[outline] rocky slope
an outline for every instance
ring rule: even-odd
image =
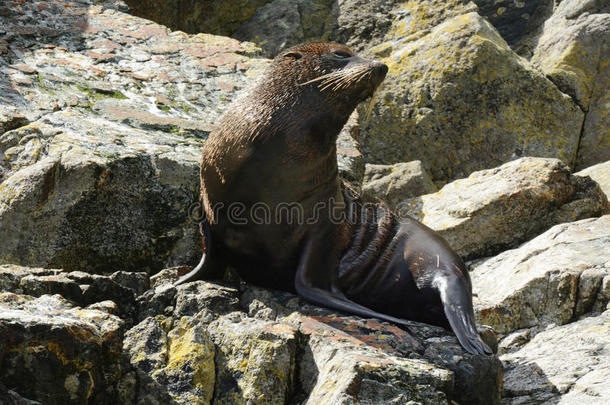
[[[0,264],[0,404],[16,404],[415,404],[600,404],[609,402],[610,324],[609,108],[610,2],[575,0],[516,2],[503,1],[255,0],[197,2],[188,0],[8,0],[0,3]],[[452,333],[416,322],[405,329],[371,319],[345,316],[312,306],[289,294],[245,285],[229,273],[223,282],[198,282],[174,288],[170,283],[197,261],[201,250],[196,228],[199,150],[226,105],[243,91],[268,64],[268,58],[287,45],[318,38],[337,40],[389,64],[389,77],[372,104],[355,113],[338,140],[340,171],[369,201],[383,200],[403,215],[413,215],[441,233],[471,264],[477,315],[485,341],[499,351],[497,357],[472,356],[463,351]]]

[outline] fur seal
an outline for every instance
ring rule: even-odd
[[[246,96],[234,102],[220,120],[217,130],[211,133],[202,150],[201,179],[201,200],[205,217],[201,224],[205,251],[198,266],[177,281],[176,285],[195,280],[218,278],[227,265],[233,266],[245,281],[265,287],[293,291],[310,302],[333,309],[366,317],[375,317],[407,326],[409,319],[451,328],[467,351],[474,354],[490,354],[491,350],[481,341],[475,327],[469,275],[462,261],[439,235],[413,219],[399,218],[382,207],[365,206],[339,181],[335,142],[340,131],[357,105],[371,96],[389,70],[385,64],[359,57],[346,47],[335,43],[314,42],[296,46],[279,54],[263,76]]]

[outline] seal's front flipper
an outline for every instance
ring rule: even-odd
[[[334,264],[327,258],[332,258],[332,252],[329,254],[319,254],[323,250],[319,245],[316,249],[314,241],[308,240],[303,251],[296,274],[295,283],[295,288],[299,296],[315,304],[336,310],[364,317],[372,317],[396,323],[408,328],[409,321],[377,312],[350,300],[334,286],[334,276],[338,263]]]
[[[492,350],[482,341],[476,329],[472,304],[469,298],[465,293],[471,290],[464,288],[451,287],[450,283],[445,283],[439,289],[439,291],[445,314],[453,331],[461,344],[470,354],[484,354],[489,355],[493,354]]]
[[[204,217],[200,224],[200,229],[203,239],[203,252],[202,257],[198,265],[192,270],[178,279],[173,285],[176,286],[189,282],[205,279],[210,279],[219,278],[222,274],[224,268],[221,264],[217,262],[212,251],[211,231],[207,219]]]

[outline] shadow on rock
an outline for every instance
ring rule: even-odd
[[[558,390],[548,378],[544,371],[535,362],[523,361],[505,361],[504,364],[506,375],[504,383],[503,398],[503,404],[509,405],[527,403],[543,403],[546,405],[553,405],[558,404],[561,398]]]

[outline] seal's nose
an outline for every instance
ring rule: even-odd
[[[380,80],[384,79],[388,71],[388,67],[387,65],[383,63],[378,61],[374,61],[373,64],[373,68],[376,75]]]
[[[384,76],[387,74],[388,70],[388,66],[386,64],[379,62],[381,66],[380,67],[381,74]]]

